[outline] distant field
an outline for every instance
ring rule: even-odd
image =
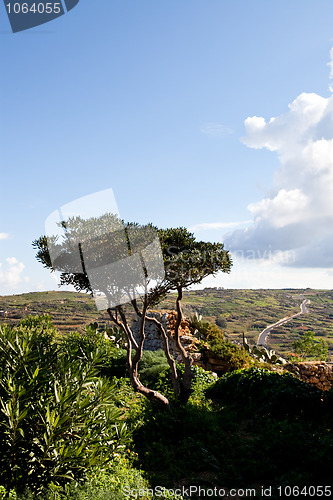
[[[285,354],[291,351],[291,344],[303,331],[313,330],[317,336],[326,340],[329,344],[331,361],[333,357],[333,291],[329,290],[294,289],[274,290],[243,290],[207,288],[203,290],[184,292],[183,308],[186,316],[190,316],[196,311],[206,319],[217,324],[225,333],[228,338],[241,341],[243,332],[251,343],[255,343],[259,334],[267,325],[275,322],[282,317],[299,312],[299,307],[302,301],[301,294],[312,301],[308,307],[309,312],[279,327],[268,336],[268,345],[281,354]],[[55,325],[61,332],[77,330],[82,332],[87,324],[97,321],[102,327],[109,322],[107,313],[97,311],[93,300],[90,296],[73,292],[54,291],[56,292],[40,292],[11,296],[0,297],[0,322],[16,323],[21,318],[31,314],[37,314],[49,313]],[[164,302],[160,304],[159,309],[175,309],[175,297],[171,294]],[[4,319],[4,311],[8,312]]]
[[[70,331],[84,331],[85,325],[96,321],[103,326],[108,322],[108,317],[106,313],[102,314],[96,309],[94,301],[89,295],[72,292],[56,291],[49,292],[36,292],[19,295],[6,296],[0,297],[0,323],[6,322],[15,324],[22,318],[32,314],[50,314],[53,322],[58,329],[63,332]],[[3,317],[4,312],[7,312],[6,318]]]

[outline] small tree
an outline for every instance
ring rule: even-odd
[[[298,356],[301,361],[306,359],[313,360],[319,360],[326,361],[328,353],[328,345],[326,341],[322,340],[316,341],[315,339],[315,335],[313,331],[304,332],[301,338],[293,343],[292,345],[295,352]]]
[[[220,271],[230,272],[231,262],[229,254],[220,243],[197,242],[192,233],[183,227],[171,229],[158,229],[150,224],[143,226],[133,223],[125,223],[112,213],[85,220],[79,217],[74,217],[60,223],[65,232],[62,241],[54,235],[48,237],[42,236],[33,242],[33,246],[37,251],[36,257],[44,266],[52,271],[60,271],[60,285],[73,285],[76,290],[98,294],[103,293],[107,303],[106,309],[112,321],[123,330],[127,340],[127,364],[132,384],[135,390],[145,395],[148,399],[157,401],[164,407],[169,407],[169,400],[163,395],[144,386],[139,380],[138,367],[142,356],[145,337],[145,321],[151,322],[155,324],[162,337],[165,354],[170,367],[174,393],[181,401],[186,402],[191,392],[191,373],[192,357],[183,347],[180,340],[180,326],[183,316],[181,304],[184,289],[203,280],[206,276],[213,275]],[[176,364],[169,350],[169,338],[162,324],[148,310],[158,303],[171,291],[177,292],[176,304],[177,316],[174,339],[175,344],[185,366],[184,374],[181,379],[176,369]],[[124,303],[128,303],[140,319],[140,331],[136,340],[129,323],[128,308],[124,308]],[[138,275],[131,263],[135,261],[142,264],[143,274]],[[158,235],[161,254],[156,250],[156,235]],[[160,272],[160,255],[162,259],[163,273]],[[124,233],[128,242],[124,246]],[[111,264],[118,263],[115,269]]]

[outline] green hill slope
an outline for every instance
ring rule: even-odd
[[[268,339],[269,346],[285,356],[291,349],[291,343],[298,338],[303,331],[313,330],[316,335],[326,340],[329,344],[331,360],[333,356],[333,291],[329,290],[294,289],[274,290],[243,290],[207,288],[202,290],[190,291],[184,293],[183,307],[185,316],[190,316],[196,311],[206,319],[218,325],[231,340],[237,340],[241,342],[243,331],[251,343],[255,343],[260,333],[267,325],[275,322],[283,317],[299,312],[299,307],[302,301],[302,294],[311,301],[308,307],[309,312],[273,330]],[[19,295],[7,296],[0,296],[0,322],[15,323],[21,318],[31,314],[49,313],[55,325],[62,332],[77,330],[82,332],[86,324],[97,321],[101,326],[105,325],[109,322],[108,315],[104,312],[97,311],[94,301],[89,295],[72,292],[53,291],[51,292],[37,292]],[[169,295],[165,301],[159,305],[159,309],[175,309],[175,303],[174,295]]]

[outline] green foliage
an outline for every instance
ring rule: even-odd
[[[113,404],[114,386],[106,379],[98,378],[98,367],[101,363],[101,355],[98,348],[88,354],[85,359],[76,357],[72,350],[62,347],[61,351],[54,341],[52,327],[50,333],[43,325],[43,317],[39,323],[34,317],[32,327],[21,325],[16,328],[2,327],[0,331],[0,461],[1,478],[8,488],[15,487],[18,491],[28,485],[36,493],[52,481],[56,484],[61,484],[71,479],[81,479],[88,467],[108,461],[113,450],[123,447],[129,438],[126,426],[121,420],[122,411]]]
[[[104,467],[93,467],[86,473],[84,482],[80,484],[74,482],[63,487],[51,483],[48,488],[44,490],[42,494],[37,496],[31,490],[26,489],[23,494],[18,497],[13,489],[11,493],[13,495],[5,498],[12,500],[119,500],[123,500],[124,494],[130,491],[136,492],[141,491],[140,499],[145,500],[154,500],[161,497],[153,495],[148,496],[142,493],[147,491],[152,492],[151,487],[142,470],[134,467],[132,463],[133,459],[115,454],[112,460]],[[183,500],[181,496],[175,496],[167,493],[165,499]],[[6,490],[0,488],[0,500],[6,497],[1,497],[2,490],[6,494]]]
[[[59,341],[59,349],[65,353],[69,353],[72,358],[79,359],[83,362],[87,362],[92,354],[98,349],[100,361],[96,367],[100,376],[106,376],[110,378],[115,377],[119,378],[127,376],[126,365],[126,350],[117,347],[117,343],[104,336],[105,331],[98,329],[97,323],[93,323],[86,327],[86,332],[83,334],[72,332],[62,337]],[[107,336],[111,333],[110,329],[107,329]]]
[[[217,375],[202,368],[203,367],[195,366],[195,365],[191,367],[192,379],[192,393],[190,399],[191,404],[195,403],[199,406],[205,406],[207,402],[205,400],[204,396],[204,392],[216,379]],[[179,369],[180,367],[183,371],[183,365],[179,365]]]
[[[286,364],[287,362],[285,359],[277,355],[274,350],[268,350],[267,347],[254,345],[253,347],[250,347],[246,338],[244,338],[244,349],[254,358],[260,362],[268,363],[273,364]]]
[[[209,342],[209,351],[215,356],[221,360],[225,363],[228,371],[236,370],[242,368],[246,366],[250,363],[250,358],[248,354],[243,347],[233,343],[227,339],[221,341],[219,338],[215,338]]]
[[[308,331],[303,333],[300,339],[296,341],[292,344],[294,351],[298,356],[297,360],[302,361],[306,359],[311,360],[317,360],[326,361],[328,353],[328,346],[327,342],[322,339],[318,341],[315,340],[315,335],[313,331]],[[292,359],[295,361],[295,358]]]
[[[219,484],[230,484],[249,487],[259,484],[277,485],[292,484],[330,484],[331,477],[332,419],[332,397],[290,376],[259,369],[234,371],[222,377],[205,391],[208,397],[191,397],[187,406],[174,407],[167,413],[153,410],[147,406],[141,425],[134,433],[134,444],[152,484],[200,484],[204,487],[211,488]]]
[[[37,329],[41,331],[47,330],[50,333],[55,333],[55,329],[51,320],[51,318],[49,314],[46,314],[42,315],[31,315],[23,319],[21,319],[19,323],[21,327],[33,328]]]
[[[190,323],[191,327],[194,331],[194,335],[198,338],[202,340],[202,349],[205,358],[215,357],[221,360],[225,366],[227,371],[242,368],[249,364],[250,358],[248,354],[243,347],[232,343],[228,339],[224,339],[224,335],[221,329],[216,324],[212,324],[207,321],[203,321],[197,314],[190,317]]]
[[[156,389],[157,391],[157,386],[161,380],[165,378],[169,379],[169,365],[163,350],[161,349],[155,351],[144,351],[139,367],[140,373],[140,380],[143,384]]]
[[[239,370],[226,374],[206,390],[206,396],[210,398],[224,400],[222,401],[241,406],[244,412],[253,414],[258,413],[265,416],[276,417],[294,417],[295,415],[304,417],[308,416],[319,418],[324,408],[332,404],[332,398],[324,397],[323,392],[318,389],[295,378],[289,373],[281,374],[264,369],[254,367],[247,370]]]
[[[195,330],[194,335],[198,338],[205,341],[212,341],[216,339],[222,340],[224,339],[224,335],[222,331],[217,325],[202,320],[201,317],[196,316],[192,316],[190,319],[191,328]]]
[[[226,318],[221,314],[220,314],[216,317],[215,321],[217,326],[221,328],[226,328],[227,324]]]
[[[93,467],[86,473],[83,484],[74,483],[61,487],[51,484],[49,487],[38,500],[114,500],[120,500],[125,497],[122,495],[123,488],[137,489],[149,489],[149,482],[144,478],[143,472],[133,467],[130,460],[124,456],[114,455],[110,463],[103,467]],[[35,494],[28,490],[17,500],[36,500]]]
[[[144,351],[142,359],[140,362],[140,379],[144,384],[153,389],[161,392],[171,399],[173,396],[173,389],[170,377],[170,368],[163,350],[159,350],[155,351]],[[204,389],[215,380],[213,375],[202,368],[197,366],[191,366],[192,380],[192,390],[195,395],[201,394]],[[182,378],[184,371],[184,365],[180,363],[177,363],[177,371],[179,378]]]
[[[5,487],[4,486],[0,486],[0,500],[8,499],[9,500],[17,500],[17,495],[14,489],[7,491]]]
[[[232,264],[229,252],[225,250],[223,244],[198,241],[195,240],[194,234],[190,232],[184,227],[175,228],[159,229],[159,236],[164,260],[165,270],[165,282],[169,289],[173,290],[180,286],[185,288],[190,285],[196,283],[200,283],[205,276],[214,275],[219,271],[230,272]]]

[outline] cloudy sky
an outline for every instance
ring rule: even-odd
[[[11,33],[4,5],[0,6],[1,67],[0,80],[0,155],[1,181],[0,252],[0,295],[57,288],[56,278],[36,262],[30,242],[45,232],[45,221],[54,210],[76,199],[112,187],[120,214],[125,219],[142,223],[151,222],[160,227],[184,226],[190,228],[198,239],[223,242],[233,255],[234,266],[230,275],[206,280],[206,286],[257,288],[297,287],[332,288],[333,270],[333,5],[330,0],[279,2],[260,0],[169,0],[163,3],[152,0],[101,0],[94,2],[80,0],[78,6],[64,16],[37,28],[16,34]]]

